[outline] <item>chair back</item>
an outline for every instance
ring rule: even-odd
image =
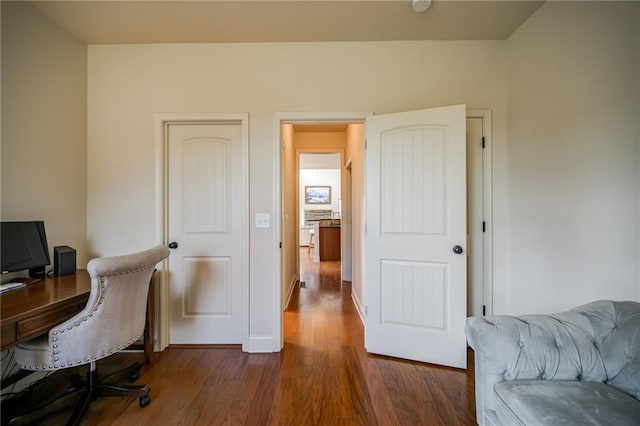
[[[56,360],[76,365],[100,359],[125,348],[140,338],[144,332],[148,290],[156,264],[168,257],[170,251],[167,247],[160,245],[141,252],[120,256],[95,258],[88,263],[87,269],[91,279],[91,292],[85,309],[65,322],[51,329],[49,333],[50,346],[57,348]]]

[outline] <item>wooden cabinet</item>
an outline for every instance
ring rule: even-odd
[[[340,238],[340,232],[341,228],[338,226],[333,226],[327,227],[321,226],[319,229],[319,255],[320,261],[341,261]]]

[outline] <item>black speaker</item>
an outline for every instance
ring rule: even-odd
[[[54,276],[60,276],[72,274],[76,272],[76,250],[71,247],[67,246],[54,246]]]

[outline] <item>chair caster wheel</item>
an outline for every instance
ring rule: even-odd
[[[129,375],[129,379],[133,382],[134,382],[140,378],[140,369],[138,369]]]
[[[151,399],[149,395],[144,395],[139,397],[139,403],[140,407],[144,407],[148,405],[151,401]]]

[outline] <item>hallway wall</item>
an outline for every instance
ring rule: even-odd
[[[351,175],[352,187],[351,214],[352,250],[353,256],[351,260],[352,270],[351,269],[352,283],[352,296],[359,314],[364,320],[364,308],[366,303],[366,299],[364,293],[364,252],[365,218],[364,214],[365,208],[365,184],[364,180],[365,176],[364,161],[365,157],[364,130],[364,124],[350,124],[347,129],[346,161],[351,160]]]

